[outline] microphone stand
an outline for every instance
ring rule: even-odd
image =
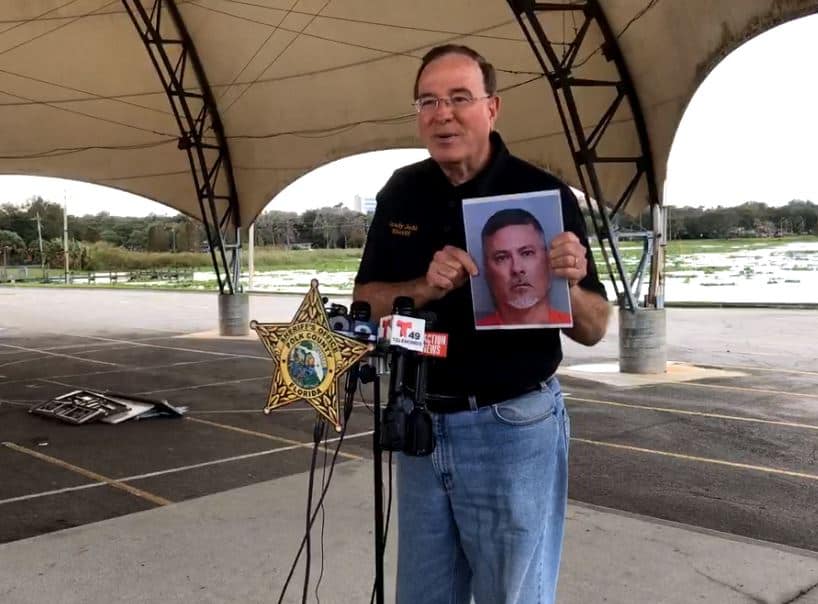
[[[384,604],[384,552],[385,548],[384,533],[383,482],[381,435],[381,390],[380,377],[372,364],[361,364],[359,367],[358,378],[363,384],[373,382],[373,416],[374,424],[372,445],[373,449],[374,528],[375,548],[375,577],[373,594],[377,604]]]
[[[373,402],[374,424],[373,438],[374,484],[374,517],[375,549],[375,588],[376,604],[384,604],[384,550],[385,546],[384,539],[383,487],[381,435],[381,418],[380,408],[381,404],[380,377],[375,374],[373,382]]]
[[[374,424],[372,445],[373,445],[374,532],[375,544],[375,577],[373,595],[376,604],[384,604],[384,552],[385,548],[384,525],[382,448],[381,403],[381,380],[373,364],[361,365],[358,377],[362,383],[373,382],[373,416]],[[405,358],[401,356],[393,358],[390,376],[390,399],[397,391],[397,387],[402,386]],[[411,314],[414,304],[411,298],[397,297],[393,304],[393,315],[409,310],[405,314]],[[358,308],[352,317],[364,320],[369,318],[369,304]],[[392,354],[402,354],[402,351],[392,350]]]
[[[357,364],[347,382],[346,389],[347,393],[354,393],[355,385],[359,380],[364,384],[372,382],[373,386],[373,413],[374,417],[373,442],[373,457],[374,469],[373,473],[374,505],[375,566],[374,596],[376,604],[384,604],[384,552],[385,548],[384,537],[383,482],[381,435],[381,391],[380,376],[377,375],[375,367],[371,364]],[[349,417],[351,408],[346,411],[345,422]]]
[[[374,465],[373,478],[374,498],[375,577],[373,595],[377,604],[384,604],[384,574],[383,567],[385,543],[384,533],[383,478],[381,436],[381,389],[380,377],[374,365],[376,352],[370,354],[370,363],[363,364],[357,363],[352,373],[348,376],[347,393],[351,402],[358,381],[363,384],[373,382],[373,461]],[[352,320],[352,330],[358,335],[372,333],[365,330],[360,334],[356,328],[357,323],[366,324],[371,316],[371,307],[366,301],[354,301],[350,308],[350,316]],[[345,413],[351,414],[352,410],[351,406]]]

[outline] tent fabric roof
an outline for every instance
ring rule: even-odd
[[[578,185],[577,175],[548,83],[506,1],[491,0],[176,0],[213,92],[231,153],[243,226],[252,221],[278,192],[302,175],[323,164],[353,154],[372,150],[418,146],[411,88],[422,55],[432,46],[453,41],[475,47],[497,67],[503,105],[498,125],[512,151]],[[111,186],[154,199],[195,217],[200,215],[187,155],[176,146],[179,132],[162,85],[121,0],[5,0],[0,11],[0,173],[57,176]],[[650,0],[598,0],[619,42],[643,109],[659,187],[664,178],[668,153],[681,116],[697,87],[719,60],[747,39],[781,22],[818,11],[818,0],[744,0],[737,2]],[[600,50],[601,34],[592,29],[580,48],[577,77],[611,77],[615,72]],[[623,106],[614,119],[606,152],[618,154],[639,151],[629,109]],[[583,124],[592,127],[610,100],[608,90],[588,89],[576,97]],[[570,41],[577,23],[573,15],[553,13],[540,19],[551,40]],[[612,165],[599,172],[603,189],[614,200],[632,175]],[[647,202],[644,185],[636,193],[627,211],[638,212]]]

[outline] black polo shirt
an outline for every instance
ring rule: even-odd
[[[448,244],[466,249],[466,241],[462,211],[462,199],[467,198],[560,189],[565,230],[573,231],[587,248],[588,274],[578,285],[605,296],[605,291],[597,276],[578,203],[570,188],[552,175],[511,155],[497,132],[491,134],[492,157],[488,165],[471,180],[458,186],[450,183],[436,162],[430,159],[398,169],[377,196],[377,206],[355,283],[408,281],[425,275],[434,253]],[[434,330],[449,334],[448,358],[435,360],[430,364],[428,390],[430,394],[461,395],[481,394],[486,396],[511,392],[546,379],[555,372],[562,358],[559,329],[475,330],[470,288],[467,284],[425,307],[438,315]]]

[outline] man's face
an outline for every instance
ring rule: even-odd
[[[483,99],[487,95],[480,66],[469,57],[459,54],[448,54],[434,60],[425,67],[418,81],[418,98],[429,97],[447,98],[456,95],[469,94],[476,101],[464,107],[455,108],[441,101],[435,110],[418,112],[419,136],[435,161],[441,164],[456,164],[477,165],[490,154],[489,135],[496,119],[499,107],[499,99],[495,97]]]
[[[549,267],[546,247],[542,236],[533,225],[513,225],[502,228],[484,239],[484,254],[487,280],[498,310],[508,306],[520,310],[529,309],[546,298],[549,287]]]

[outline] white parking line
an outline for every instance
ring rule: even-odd
[[[715,384],[688,382],[679,382],[678,386],[686,386],[704,388],[719,389],[746,392],[755,392],[765,394],[770,394],[818,399],[818,394],[795,392],[784,390],[779,390],[755,388]]]
[[[224,458],[142,474],[129,476],[117,479],[117,482],[122,483],[176,473],[184,471],[268,455],[299,449],[313,446],[311,441],[251,453]],[[7,504],[93,488],[105,486],[106,482],[94,482],[75,486],[24,495],[0,500],[0,505]],[[372,435],[372,430],[345,436],[345,440],[349,440]],[[340,437],[326,439],[326,443],[333,443],[338,441]],[[354,455],[353,461],[360,461],[364,459]]]
[[[51,380],[69,378],[94,376],[118,373],[133,373],[158,369],[166,369],[222,361],[214,358],[195,361],[186,361],[177,363],[165,364],[150,366],[121,366],[115,369],[100,371],[66,374],[60,374],[52,376],[46,376],[22,378],[14,379],[0,382],[1,385],[29,382],[33,380]]]
[[[222,381],[178,387],[138,392],[137,395],[147,395],[177,391],[189,390],[193,390],[210,387],[241,383],[245,382],[263,380],[271,380],[271,375],[265,375],[256,377]]]
[[[220,410],[201,410],[189,411],[187,415],[207,415],[228,414],[232,414],[236,413],[241,414],[258,414],[263,413],[263,409],[260,407],[255,409]],[[297,407],[287,406],[289,407],[278,408],[273,411],[271,415],[287,412],[315,412],[315,409],[309,406]],[[355,402],[352,407],[369,407],[370,405],[360,402]]]
[[[702,457],[626,445],[595,440],[571,437],[570,441],[574,442],[647,454],[667,457],[702,463],[720,465],[739,469],[743,469],[778,475],[800,478],[818,481],[818,475],[763,466]]]
[[[12,503],[34,499],[71,492],[104,486],[105,486],[105,483],[99,482],[95,482],[76,486],[59,489],[20,496],[0,500],[0,505]]]
[[[800,370],[770,367],[762,367],[746,365],[726,365],[702,364],[701,367],[723,369],[733,369],[751,371],[756,371],[780,373],[788,374],[801,375],[818,376],[818,372],[805,370]]]
[[[722,414],[694,411],[634,404],[603,400],[582,398],[573,396],[565,396],[566,399],[593,404],[659,412],[682,415],[697,416],[724,420],[776,425],[780,426],[818,430],[818,425],[774,420],[767,420],[759,418],[736,416]]]
[[[195,353],[218,356],[222,357],[267,360],[271,360],[269,356],[245,355],[240,354],[216,352],[197,349],[142,343],[144,342],[132,342],[127,340],[107,338],[95,336],[86,336],[91,339],[128,344],[132,344],[133,346],[154,348]]]
[[[25,407],[30,407],[33,405],[43,401],[34,401],[27,403],[26,402],[12,401],[4,399],[0,399],[0,405],[6,404],[7,405]]]
[[[3,442],[2,445],[10,449],[59,467],[106,485],[152,503],[159,506],[169,505],[172,501],[155,494],[124,483],[122,480],[112,478],[98,473],[83,467],[75,465],[60,459],[11,442]]]
[[[0,343],[0,346],[28,352],[33,352],[42,354],[46,356],[49,356],[65,358],[91,363],[101,364],[111,366],[119,366],[118,364],[109,362],[93,360],[66,354],[52,352],[35,349],[19,346],[8,344],[4,344]]]
[[[0,367],[8,367],[13,365],[17,365],[33,361],[42,360],[46,355],[41,355],[23,359],[19,359],[14,361],[10,361],[5,363],[0,363]]]

